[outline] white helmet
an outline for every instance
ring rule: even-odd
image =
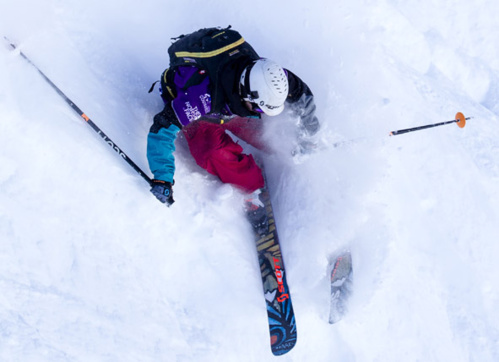
[[[256,104],[266,115],[273,116],[280,114],[284,108],[284,103],[288,95],[289,86],[287,76],[282,67],[273,61],[266,59],[259,59],[251,65],[245,68],[241,75],[240,82],[241,95],[244,100]]]

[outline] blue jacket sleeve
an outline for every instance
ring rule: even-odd
[[[175,161],[173,153],[175,150],[175,145],[174,143],[180,128],[173,124],[166,128],[162,128],[157,132],[151,132],[148,134],[147,153],[148,162],[155,179],[173,183],[173,179],[175,171]]]

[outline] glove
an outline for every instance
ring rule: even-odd
[[[317,117],[314,115],[309,115],[307,116],[302,116],[300,119],[300,129],[303,134],[307,136],[311,136],[315,135],[318,131],[320,127],[319,121]]]
[[[182,129],[182,126],[178,120],[171,106],[169,105],[165,105],[164,109],[153,117],[153,124],[150,130],[153,133],[158,133],[161,128],[164,128],[168,129],[171,125],[175,125],[180,129]]]
[[[307,155],[311,154],[317,151],[318,147],[317,143],[315,141],[309,140],[300,140],[300,141],[292,151],[292,156]]]
[[[165,204],[169,207],[174,203],[172,187],[172,183],[160,180],[152,180],[151,189],[151,193],[161,202]]]

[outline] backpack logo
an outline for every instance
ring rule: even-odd
[[[185,102],[185,106],[183,109],[184,112],[186,116],[189,121],[190,122],[194,121],[200,118],[202,115],[199,111],[197,107],[198,106],[192,107],[190,103],[191,102]]]
[[[206,114],[210,112],[211,110],[211,98],[210,94],[206,93],[199,97],[201,101],[202,105],[204,109],[204,113]]]

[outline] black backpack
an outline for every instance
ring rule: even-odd
[[[226,28],[204,28],[187,35],[182,35],[172,40],[176,41],[167,49],[170,57],[170,68],[181,65],[195,65],[206,70],[212,79],[214,80],[221,69],[229,62],[242,56],[249,57],[253,59],[259,59],[258,55],[254,50],[251,45],[246,42],[239,32],[232,30],[230,25]]]
[[[251,45],[246,42],[239,32],[232,30],[229,25],[227,28],[204,28],[192,33],[173,38],[174,42],[168,49],[170,60],[169,70],[173,70],[173,72],[168,72],[168,68],[163,74],[162,79],[167,80],[166,72],[172,77],[176,67],[184,65],[191,65],[206,70],[211,82],[211,102],[213,111],[218,112],[223,108],[227,99],[224,97],[231,95],[224,95],[224,88],[226,89],[232,85],[231,74],[235,73],[236,60],[242,57],[241,61],[248,62],[256,60],[260,58]],[[232,106],[237,109],[240,115],[244,115],[247,111],[236,104]],[[197,76],[188,83],[197,83],[201,81],[201,77]]]

